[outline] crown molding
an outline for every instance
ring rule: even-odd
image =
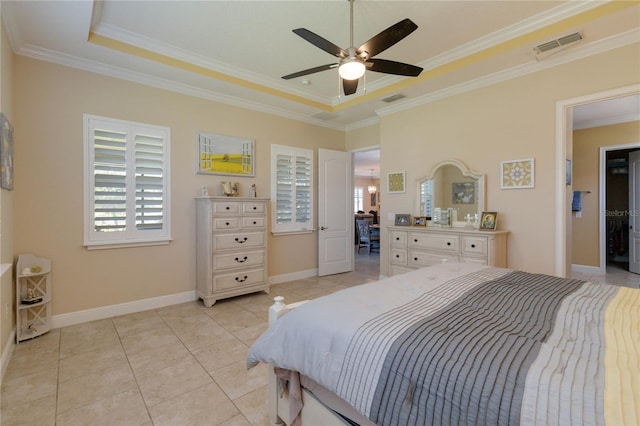
[[[635,29],[593,43],[575,46],[539,61],[534,61],[453,86],[436,91],[423,96],[396,103],[391,106],[383,107],[375,110],[377,115],[384,116],[453,96],[523,76],[571,62],[631,44],[640,42],[640,29]]]
[[[337,130],[346,130],[344,125],[322,121],[303,114],[299,114],[259,103],[245,100],[165,79],[94,61],[83,59],[56,51],[29,45],[25,45],[16,53],[22,56],[53,63],[106,76],[124,80],[208,100],[251,110]]]

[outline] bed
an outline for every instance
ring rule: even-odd
[[[296,306],[286,306],[280,297],[270,311],[270,326],[251,348],[246,361],[249,368],[261,362],[270,364],[270,414],[272,423],[321,425],[338,424],[419,425],[487,424],[570,425],[640,425],[640,290],[472,264],[442,264],[340,291]]]

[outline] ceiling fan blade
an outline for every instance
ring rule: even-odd
[[[389,60],[381,59],[369,59],[366,64],[368,70],[376,72],[405,76],[416,77],[422,72],[423,68],[409,64]]]
[[[299,36],[315,46],[328,53],[337,57],[342,58],[347,56],[347,53],[342,49],[336,45],[320,36],[304,28],[293,29],[292,31]]]
[[[308,69],[297,72],[287,75],[283,76],[282,78],[286,80],[315,73],[331,69],[336,67],[339,65],[336,63],[332,64],[328,64]]]
[[[352,80],[344,80],[343,78],[343,90],[345,95],[347,96],[353,94],[357,91],[358,81],[358,79]]]
[[[366,42],[356,50],[359,55],[366,51],[369,58],[370,58],[378,54],[392,46],[407,36],[419,27],[414,22],[407,18],[384,30]]]

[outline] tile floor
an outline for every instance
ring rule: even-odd
[[[212,308],[206,308],[198,301],[54,330],[43,336],[16,346],[3,381],[1,393],[1,424],[9,426],[26,425],[106,425],[110,426],[149,425],[268,425],[266,402],[266,367],[262,365],[250,370],[245,369],[245,358],[248,347],[267,326],[267,311],[274,295],[283,295],[287,303],[317,297],[346,287],[377,280],[379,272],[379,255],[358,254],[355,272],[320,278],[311,278],[272,286],[271,294],[257,293],[217,302]],[[640,288],[640,276],[610,267],[606,276],[574,273],[573,277],[598,282],[608,282]]]
[[[28,425],[103,425],[114,426],[157,425],[185,426],[190,425],[268,425],[266,377],[266,366],[261,365],[250,370],[245,369],[245,358],[249,346],[267,328],[267,311],[274,295],[282,295],[288,303],[321,296],[347,287],[377,280],[379,273],[379,256],[359,254],[357,258],[355,271],[327,277],[306,279],[273,286],[269,295],[258,293],[220,301],[208,309],[199,301],[57,329],[30,341],[20,343],[15,348],[3,380],[1,392],[1,424],[9,426]]]

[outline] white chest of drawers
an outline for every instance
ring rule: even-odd
[[[196,198],[196,263],[197,283],[196,288],[197,296],[203,300],[205,306],[211,307],[217,300],[258,291],[269,291],[267,276],[267,199],[255,198],[200,197]]]
[[[394,275],[445,261],[469,263],[478,263],[492,266],[507,267],[507,239],[508,231],[488,231],[468,230],[460,228],[444,228],[396,227],[388,227],[389,261],[389,274]]]

